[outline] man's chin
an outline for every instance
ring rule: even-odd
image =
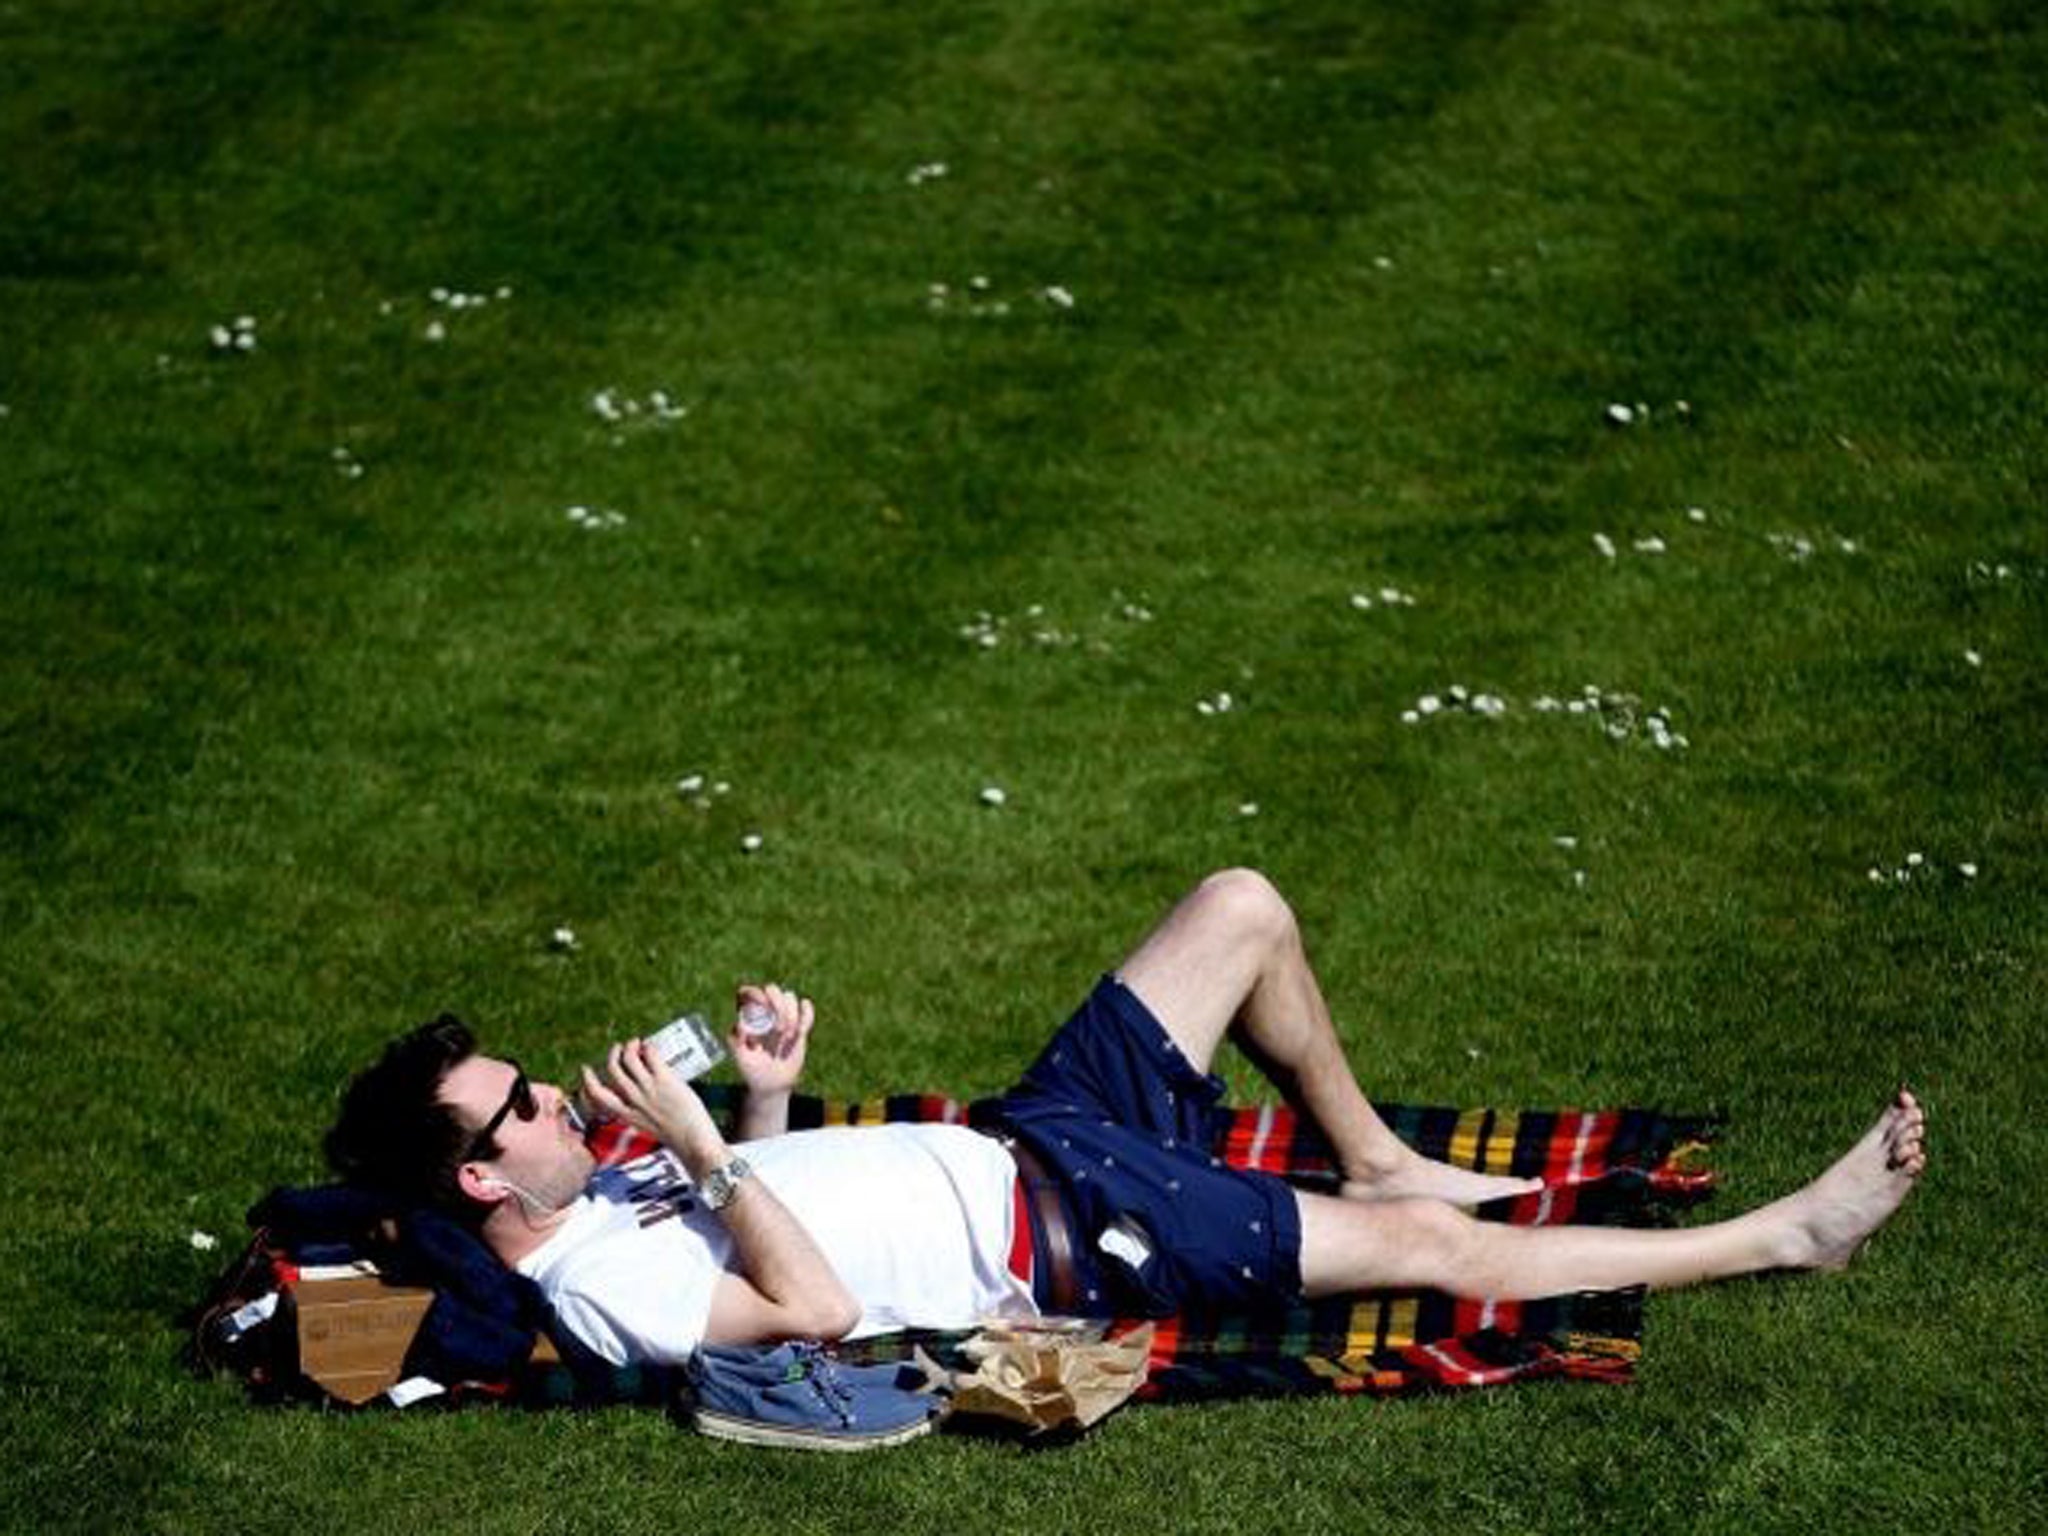
[[[565,1184],[573,1177],[573,1187],[567,1190],[563,1203],[573,1200],[582,1193],[584,1187],[597,1169],[597,1159],[587,1146],[577,1141],[572,1157],[565,1165]]]

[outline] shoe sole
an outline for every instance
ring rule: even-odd
[[[694,1427],[705,1435],[746,1444],[783,1448],[851,1452],[885,1448],[905,1443],[930,1432],[936,1425],[932,1415],[896,1429],[867,1433],[838,1434],[812,1429],[790,1428],[732,1416],[699,1410],[693,1416]]]

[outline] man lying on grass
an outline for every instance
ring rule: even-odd
[[[1682,1230],[1519,1227],[1475,1220],[1459,1208],[1541,1187],[1538,1180],[1485,1175],[1423,1159],[1395,1137],[1370,1106],[1346,1063],[1288,905],[1261,875],[1231,870],[1205,880],[1092,995],[999,1104],[999,1136],[957,1125],[897,1124],[787,1132],[788,1099],[803,1065],[812,1004],[773,986],[748,992],[778,1015],[772,1032],[732,1037],[746,1093],[734,1152],[692,1088],[641,1042],[612,1046],[604,1081],[585,1069],[587,1100],[660,1141],[659,1153],[600,1171],[559,1089],[530,1081],[516,1063],[479,1054],[467,1028],[447,1018],[403,1036],[351,1084],[327,1150],[343,1176],[471,1218],[493,1252],[540,1285],[566,1331],[608,1361],[682,1361],[700,1344],[835,1339],[912,1327],[960,1329],[992,1315],[1165,1315],[1186,1309],[1237,1311],[1380,1287],[1430,1287],[1466,1297],[1511,1299],[1634,1286],[1672,1287],[1766,1270],[1841,1268],[1901,1203],[1925,1167],[1923,1109],[1904,1089],[1842,1158],[1803,1189],[1733,1219]],[[1326,1137],[1344,1178],[1338,1195],[1315,1194],[1211,1157],[1208,1131],[1222,1085],[1207,1068],[1229,1030]]]

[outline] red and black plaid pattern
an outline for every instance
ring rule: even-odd
[[[1482,1386],[1549,1377],[1625,1382],[1641,1348],[1643,1291],[1639,1289],[1508,1302],[1463,1300],[1433,1291],[1374,1292],[1253,1315],[1178,1316],[1157,1322],[1146,1398],[1175,1399],[1266,1393],[1389,1393]],[[1519,1224],[1653,1225],[1711,1192],[1714,1174],[1692,1160],[1712,1139],[1715,1123],[1643,1110],[1500,1111],[1376,1104],[1395,1133],[1427,1156],[1478,1171],[1545,1177],[1542,1192],[1483,1205],[1477,1216]],[[1284,1107],[1233,1110],[1224,1122],[1215,1149],[1228,1163],[1276,1173],[1308,1189],[1335,1187],[1335,1167],[1317,1131]],[[791,1128],[896,1122],[974,1122],[976,1107],[940,1096],[904,1094],[845,1104],[800,1095],[791,1103]],[[620,1161],[653,1145],[625,1128],[602,1128],[593,1145],[603,1161]],[[858,1352],[869,1359],[906,1355],[912,1342],[944,1343],[905,1335],[865,1342]],[[728,1084],[701,1089],[714,1116],[730,1121],[739,1091]]]

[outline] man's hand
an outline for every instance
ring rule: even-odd
[[[814,1010],[810,1000],[773,984],[741,986],[737,996],[737,1012],[742,1016],[755,1009],[771,1012],[776,1022],[768,1032],[750,1034],[736,1023],[731,1038],[732,1055],[746,1091],[737,1120],[737,1139],[745,1141],[779,1135],[787,1131],[789,1098],[803,1071]]]
[[[591,1104],[603,1115],[622,1119],[672,1148],[695,1178],[724,1162],[731,1155],[722,1135],[697,1093],[643,1040],[614,1044],[608,1053],[605,1080],[585,1066],[582,1085]]]
[[[749,1033],[736,1022],[730,1041],[736,1066],[749,1095],[790,1092],[799,1080],[805,1063],[807,1040],[815,1015],[812,1001],[772,984],[741,986],[737,995],[737,1011],[742,1017],[755,1008],[774,1014],[774,1027],[762,1033]]]

